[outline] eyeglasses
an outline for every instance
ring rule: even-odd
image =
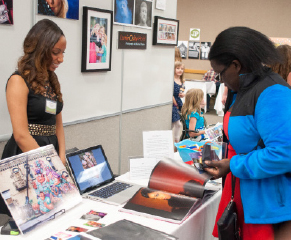
[[[222,80],[222,75],[229,67],[229,65],[227,65],[220,73],[219,72],[215,78],[218,82],[221,82]]]

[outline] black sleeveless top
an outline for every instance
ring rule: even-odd
[[[48,113],[45,111],[47,99],[55,101],[57,102],[56,114],[58,114],[62,111],[63,103],[57,101],[57,97],[50,85],[46,86],[46,91],[43,95],[41,94],[35,94],[25,79],[21,75],[20,73],[16,71],[10,76],[16,75],[20,75],[24,80],[29,90],[28,96],[27,111],[28,123],[31,124],[52,125],[56,125],[56,115]],[[15,155],[22,153],[21,149],[17,145],[14,138],[13,133],[11,137],[8,141],[5,147],[2,155],[2,159]],[[33,136],[39,146],[44,146],[49,144],[53,144],[57,152],[59,152],[58,142],[55,134],[51,136]]]

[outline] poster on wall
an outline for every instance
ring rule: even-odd
[[[79,0],[60,0],[56,1],[46,0],[38,0],[38,14],[46,15],[50,16],[54,16],[62,18],[73,19],[78,20],[79,18]]]
[[[190,32],[189,40],[195,41],[199,41],[200,39],[200,29],[196,28],[192,28],[191,27]]]
[[[112,33],[113,15],[112,11],[108,10],[101,9],[88,7],[83,7],[83,15],[82,38],[82,53],[81,72],[106,71],[110,71],[111,69],[112,38]]]
[[[291,38],[284,38],[274,37],[270,37],[270,40],[274,43],[276,47],[280,45],[290,45],[291,47]]]
[[[8,24],[12,25],[13,23],[13,0],[0,0],[0,24]]]
[[[147,34],[141,33],[131,32],[119,31],[118,34],[118,49],[146,49],[147,45]]]
[[[178,42],[179,24],[179,20],[174,19],[164,18],[159,16],[155,16],[154,26],[153,35],[153,45],[168,45],[177,46]]]
[[[1,184],[0,188],[1,194],[18,228],[22,233],[26,233],[40,224],[64,213],[82,201],[78,188],[75,185],[52,144],[42,147],[14,156],[1,160],[0,165],[0,180]]]
[[[152,24],[152,1],[146,0],[135,0],[135,25],[139,27],[151,28]]]
[[[133,21],[134,13],[133,15],[134,7],[134,0],[113,0],[114,4],[114,22],[115,24],[128,25],[133,25]]]
[[[208,60],[208,55],[210,51],[211,43],[212,42],[201,42],[200,53],[201,54],[200,57],[201,60]]]
[[[182,59],[186,59],[187,57],[188,45],[188,41],[178,41],[178,45],[177,47],[179,48],[181,56]]]
[[[188,58],[197,59],[199,59],[200,53],[200,42],[193,41],[189,41],[188,54]]]

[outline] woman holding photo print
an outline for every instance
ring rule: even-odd
[[[209,59],[214,70],[218,75],[218,80],[223,82],[233,93],[229,92],[228,99],[226,105],[227,111],[224,116],[224,132],[228,138],[231,152],[228,153],[228,158],[220,161],[204,161],[210,167],[204,169],[215,178],[226,177],[225,183],[216,219],[217,222],[231,199],[232,187],[232,175],[236,177],[235,182],[234,201],[236,205],[238,222],[241,238],[249,240],[286,239],[291,239],[291,194],[290,189],[291,185],[291,146],[290,142],[291,130],[290,121],[291,111],[290,107],[291,97],[291,88],[282,77],[272,71],[268,66],[280,61],[280,57],[273,44],[267,36],[255,30],[245,27],[232,27],[223,31],[217,36],[209,54]],[[213,233],[214,237],[218,237],[218,229],[216,224]]]

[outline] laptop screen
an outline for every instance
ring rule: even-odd
[[[79,189],[81,194],[82,194],[106,183],[115,180],[111,169],[106,157],[103,149],[101,145],[97,145],[99,146],[92,147],[82,150],[77,151],[66,155],[68,162],[74,176],[74,178]]]

